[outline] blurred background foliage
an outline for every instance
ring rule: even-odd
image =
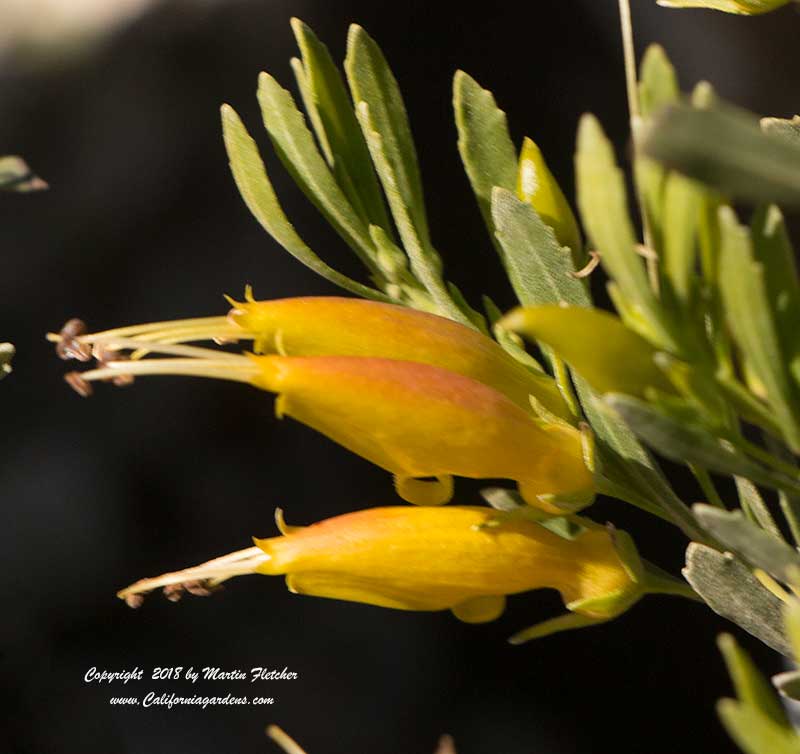
[[[93,328],[225,310],[221,293],[239,294],[248,281],[260,298],[335,292],[269,241],[240,202],[222,146],[217,106],[230,101],[250,124],[259,121],[254,93],[258,71],[268,70],[289,86],[294,42],[288,22],[295,15],[310,23],[341,60],[347,25],[357,20],[381,43],[403,88],[419,152],[434,239],[452,278],[473,302],[486,291],[504,308],[513,303],[457,156],[450,100],[451,74],[461,67],[492,91],[508,114],[513,137],[534,136],[568,195],[573,196],[572,157],[578,116],[589,109],[600,116],[620,155],[628,150],[625,94],[615,3],[575,0],[539,7],[472,8],[457,3],[278,2],[115,3],[119,19],[81,17],[38,4],[7,2],[0,11],[0,152],[23,155],[52,190],[32,196],[4,194],[0,203],[0,240],[4,253],[2,333],[18,347],[14,376],[3,384],[5,428],[2,453],[6,522],[0,529],[5,563],[0,581],[6,611],[0,626],[0,673],[3,683],[0,751],[264,751],[263,724],[274,720],[316,754],[346,750],[393,754],[431,751],[441,731],[453,733],[460,752],[671,752],[684,745],[719,752],[735,750],[710,713],[716,699],[730,688],[723,665],[710,649],[723,622],[698,605],[651,600],[607,627],[513,649],[503,641],[512,629],[552,614],[558,598],[545,593],[515,600],[502,621],[479,628],[458,624],[447,615],[409,614],[287,596],[281,583],[255,579],[231,585],[222,611],[213,599],[173,605],[155,600],[134,614],[113,597],[115,590],[135,578],[249,544],[243,534],[272,535],[271,508],[281,504],[294,524],[395,500],[390,482],[380,471],[296,424],[276,425],[265,396],[223,383],[144,381],[125,396],[109,390],[84,403],[65,388],[43,333],[77,314]],[[684,88],[708,78],[724,98],[759,113],[788,117],[796,111],[800,73],[788,66],[796,40],[796,9],[750,20],[702,12],[671,12],[641,0],[634,7],[639,50],[659,40],[678,66]],[[91,667],[289,665],[301,680],[267,687],[278,703],[272,709],[134,710],[107,706],[114,689],[84,685],[83,674]],[[357,275],[355,261],[264,148],[283,205],[310,245],[339,269]],[[675,573],[682,565],[683,536],[622,503],[600,502],[590,514],[636,532],[641,552]],[[769,651],[744,636],[741,641],[769,673],[780,671]],[[478,485],[458,483],[458,501],[476,502]],[[680,491],[696,494],[682,470],[667,466]],[[138,690],[189,691],[178,684],[140,683]],[[206,685],[203,694],[238,690]],[[252,129],[263,148],[267,135]]]

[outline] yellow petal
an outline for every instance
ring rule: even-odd
[[[538,146],[529,138],[525,138],[520,155],[517,184],[517,193],[520,199],[532,205],[544,222],[552,228],[559,243],[570,248],[573,252],[573,258],[580,258],[582,247],[581,238],[573,212],[560,187],[550,171]]]
[[[484,384],[444,369],[413,362],[357,357],[309,357],[251,356],[259,371],[251,381],[258,387],[280,394],[276,405],[280,414],[291,416],[397,476],[399,493],[412,502],[446,502],[438,497],[429,501],[429,493],[439,496],[443,488],[451,493],[446,476],[515,479],[526,502],[555,513],[562,512],[557,499],[572,499],[571,511],[590,503],[593,497],[593,475],[584,460],[581,433],[567,424],[539,424],[503,394]],[[408,480],[438,477],[440,487],[417,486]]]
[[[412,361],[444,368],[491,386],[505,394],[526,411],[530,411],[529,395],[533,395],[549,411],[563,419],[572,419],[553,379],[546,375],[533,373],[504,351],[495,341],[480,333],[448,319],[408,308],[375,302],[337,297],[301,297],[266,301],[237,302],[228,319],[254,338],[258,350],[296,356],[364,356]]]
[[[654,358],[657,352],[646,340],[626,327],[618,317],[598,309],[567,306],[546,305],[515,309],[501,320],[501,326],[548,345],[599,393],[616,392],[642,397],[649,387],[670,393],[675,392],[669,381],[655,363]]]

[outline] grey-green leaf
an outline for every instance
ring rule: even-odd
[[[404,103],[398,84],[379,46],[360,26],[354,25],[349,29],[345,67],[350,90],[357,109],[362,101],[368,105],[370,128],[381,137],[382,150],[391,167],[393,178],[392,188],[402,202],[426,253],[431,252],[422,185],[416,152]],[[359,116],[359,121],[364,131],[364,121]]]
[[[496,187],[492,194],[492,216],[497,238],[503,251],[502,257],[511,283],[518,298],[523,305],[534,305],[560,303],[588,307],[591,303],[585,284],[574,276],[574,268],[570,249],[560,246],[551,228],[545,224],[530,204],[520,201],[511,191]]]
[[[233,175],[240,192],[249,209],[266,231],[293,256],[322,277],[344,289],[363,297],[375,300],[390,302],[390,298],[381,292],[350,279],[328,266],[302,241],[280,206],[255,143],[248,133],[236,112],[229,105],[223,105],[221,111],[225,144]]]
[[[624,175],[617,165],[612,145],[605,135],[600,124],[594,116],[587,114],[582,117],[579,128],[576,158],[576,173],[578,204],[585,229],[595,248],[599,251],[603,266],[618,287],[625,300],[635,306],[639,316],[626,323],[656,344],[672,352],[678,351],[673,338],[663,323],[660,309],[650,287],[641,257],[636,251],[637,241],[629,214]]]
[[[620,394],[607,394],[603,400],[623,417],[626,422],[645,443],[665,457],[680,463],[691,463],[718,473],[743,476],[757,483],[775,488],[797,490],[800,486],[796,480],[763,467],[737,451],[729,444],[717,438],[701,426],[681,421],[636,398]]]
[[[698,504],[693,507],[693,511],[705,528],[726,547],[744,557],[748,562],[785,582],[789,580],[792,569],[800,569],[800,555],[796,550],[774,535],[767,532],[748,521],[740,511],[724,511],[708,505]]]
[[[292,27],[303,58],[303,68],[306,76],[308,97],[317,115],[314,124],[318,136],[323,144],[327,144],[326,158],[344,192],[365,223],[377,225],[390,232],[390,224],[380,187],[372,165],[368,149],[354,112],[354,108],[341,75],[328,50],[308,26],[295,17],[292,21]]]
[[[705,545],[691,542],[686,552],[686,566],[683,571],[684,577],[715,613],[732,621],[779,653],[790,656],[790,648],[783,631],[782,602],[764,588],[743,564],[732,556],[721,553]]]
[[[289,92],[280,86],[275,79],[265,72],[259,76],[258,97],[265,126],[277,153],[284,165],[303,192],[373,273],[378,271],[373,257],[375,252],[369,233],[368,227],[351,205],[319,151],[302,115]]]
[[[729,107],[714,107],[706,109],[696,109],[684,104],[677,104],[669,107],[658,116],[646,135],[643,145],[644,152],[669,167],[716,188],[725,194],[739,199],[780,204],[800,204],[800,148],[789,140],[761,130],[755,117]]]
[[[662,230],[663,238],[663,268],[678,299],[685,304],[689,304],[696,259],[698,226],[700,218],[700,211],[704,190],[699,184],[677,173],[669,173],[665,181]]]
[[[464,167],[493,242],[496,242],[494,222],[492,216],[492,191],[495,186],[511,192],[515,190],[517,175],[517,155],[509,134],[506,113],[498,107],[491,92],[483,88],[471,77],[463,71],[456,71],[453,83],[453,104],[458,135],[458,147]]]

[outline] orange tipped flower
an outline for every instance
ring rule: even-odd
[[[553,379],[544,374],[536,374],[509,355],[492,339],[472,329],[446,318],[401,306],[341,297],[300,297],[267,301],[236,302],[227,319],[247,334],[240,337],[253,338],[255,352],[303,356],[363,356],[411,361],[440,367],[474,379],[497,389],[527,411],[531,408],[530,395],[551,413],[569,421],[572,417]]]
[[[183,374],[241,381],[278,394],[277,410],[308,425],[394,474],[398,492],[406,501],[422,504],[442,504],[452,497],[452,476],[513,479],[527,502],[552,513],[576,510],[590,503],[594,495],[590,436],[550,415],[550,422],[537,419],[519,405],[526,402],[532,376],[490,339],[441,318],[391,306],[340,299],[297,299],[274,302],[248,302],[234,309],[229,318],[212,318],[141,326],[83,336],[73,321],[56,339],[61,356],[83,360],[98,358],[101,368],[69,375],[70,384],[86,395],[93,380],[122,380],[145,374]],[[253,339],[258,350],[316,354],[339,352],[346,355],[243,355],[186,345],[186,341],[210,338],[230,340]],[[159,352],[181,358],[141,359],[147,352]],[[132,359],[121,359],[119,349],[132,350]],[[376,352],[395,358],[374,358]]]
[[[523,638],[607,620],[626,610],[643,594],[642,565],[628,536],[579,518],[582,531],[573,539],[565,539],[539,524],[519,517],[496,520],[498,513],[488,508],[455,506],[444,509],[396,507],[370,509],[333,518],[305,528],[285,527],[279,512],[278,523],[284,535],[256,541],[256,546],[187,570],[137,582],[118,595],[136,605],[143,593],[165,586],[170,597],[180,593],[182,586],[200,594],[232,576],[247,574],[285,575],[289,590],[296,593],[364,603],[396,609],[423,611],[452,610],[459,619],[476,623],[494,620],[504,611],[505,596],[541,588],[557,589],[572,614],[552,621],[524,634]]]
[[[593,476],[584,459],[584,443],[580,432],[566,424],[538,424],[500,392],[476,381],[439,368],[413,362],[353,357],[305,357],[255,356],[250,358],[257,368],[250,381],[258,387],[280,394],[276,406],[278,415],[289,415],[321,432],[351,450],[394,474],[398,493],[410,503],[433,504],[447,502],[452,495],[452,475],[474,478],[504,478],[516,480],[526,502],[554,513],[585,506],[593,499]],[[437,482],[418,480],[422,477],[437,477]]]

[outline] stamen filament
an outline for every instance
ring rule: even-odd
[[[246,357],[229,354],[227,359],[154,359],[138,361],[114,361],[101,368],[79,373],[81,378],[87,382],[111,379],[121,374],[134,375],[175,375],[203,377],[250,383],[258,373],[258,366]],[[239,361],[235,365],[231,356]]]
[[[207,348],[186,345],[154,342],[154,343],[147,342],[146,348],[142,346],[142,341],[136,338],[126,338],[112,337],[92,340],[92,345],[101,345],[113,350],[125,349],[166,354],[204,359],[211,358],[216,360],[241,359],[241,355]]]
[[[136,604],[135,596],[160,588],[197,582],[213,587],[232,577],[254,573],[261,564],[269,560],[270,556],[258,547],[250,547],[206,562],[197,566],[174,572],[165,573],[157,577],[142,579],[119,591],[116,595],[130,604]]]

